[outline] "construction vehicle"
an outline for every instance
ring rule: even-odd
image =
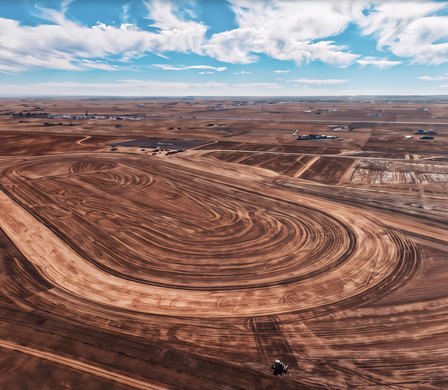
[[[282,375],[287,373],[288,369],[288,365],[287,365],[279,360],[275,360],[271,367],[272,372],[273,370],[273,375]]]

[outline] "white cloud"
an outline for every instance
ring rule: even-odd
[[[140,57],[150,52],[159,54],[170,51],[200,53],[206,30],[206,26],[196,22],[183,20],[176,16],[174,6],[165,1],[153,1],[150,5],[151,12],[150,16],[154,21],[154,26],[158,29],[156,33],[137,29],[134,25],[127,23],[117,27],[98,22],[95,26],[90,27],[82,26],[66,19],[65,14],[69,2],[64,2],[62,10],[58,11],[45,8],[37,9],[41,17],[54,23],[32,26],[24,26],[13,20],[0,18],[0,72],[18,72],[34,68],[44,68],[68,70],[84,70],[92,67],[79,59],[106,59],[117,55],[124,60],[128,60]]]
[[[123,68],[118,67],[118,66],[105,63],[104,62],[99,60],[95,61],[93,61],[86,59],[82,59],[81,62],[83,68],[92,69],[96,69],[112,71],[115,70],[122,70]]]
[[[63,0],[61,3],[61,13],[65,15],[69,8],[69,6],[76,0]]]
[[[167,64],[153,64],[153,66],[163,70],[175,71],[192,70],[198,69],[203,70],[212,70],[218,72],[222,72],[227,70],[227,67],[217,67],[206,65],[197,65],[185,66],[183,65],[175,66]]]
[[[273,73],[280,74],[286,74],[290,72],[290,70],[274,70]]]
[[[364,57],[360,59],[355,62],[359,64],[362,66],[372,66],[377,68],[381,70],[388,69],[395,66],[399,65],[403,62],[399,61],[389,60],[384,58],[368,57]]]
[[[448,8],[448,3],[425,0],[391,1],[382,0],[334,1],[296,1],[280,0],[269,2],[254,0],[230,0],[239,28],[215,34],[202,46],[206,54],[225,62],[246,64],[256,62],[260,53],[279,60],[294,60],[298,65],[318,60],[334,66],[346,67],[358,59],[360,65],[368,65],[383,69],[398,65],[402,62],[376,58],[362,58],[358,55],[350,52],[346,46],[336,44],[330,39],[345,30],[350,23],[357,24],[364,35],[373,35],[377,40],[378,50],[389,50],[395,55],[421,64],[439,64],[448,61],[448,16],[435,13]]]
[[[318,85],[316,86],[323,85],[334,85],[343,84],[348,82],[351,80],[343,79],[314,79],[304,78],[301,78],[292,80],[291,81],[306,85]]]
[[[211,69],[217,72],[222,72],[227,70],[227,67],[217,67],[201,65],[192,65],[194,66],[189,66],[186,68],[193,69]]]
[[[207,28],[205,25],[191,20],[184,20],[179,16],[181,6],[173,4],[170,0],[150,0],[145,2],[148,10],[148,17],[154,20],[153,26],[159,30],[158,37],[161,52],[166,51],[172,51],[191,52],[201,54],[201,47],[204,41]]]
[[[67,24],[72,23],[66,19],[66,14],[70,5],[74,0],[63,0],[59,11],[51,8],[42,7],[36,4],[34,10],[33,14],[37,17],[46,21],[52,22],[56,24]]]
[[[239,27],[235,29],[215,34],[211,38],[203,47],[206,54],[225,62],[247,64],[258,60],[257,54],[265,54],[275,59],[295,61],[298,65],[318,60],[336,66],[342,67],[347,66],[360,56],[349,52],[345,46],[337,45],[332,40],[317,40],[337,35],[345,29],[351,20],[347,5],[342,5],[337,2],[321,2],[301,1],[286,1],[264,2],[256,0],[231,0],[231,5],[236,17],[236,21]]]
[[[138,29],[137,25],[130,23],[121,23],[120,25],[120,29],[123,30],[127,31],[131,30],[138,31]]]
[[[411,59],[413,63],[432,64],[440,64],[448,61],[448,15],[442,15],[436,16],[435,13],[448,7],[447,2],[423,1],[386,1],[382,0],[372,5],[368,15],[358,14],[355,20],[364,35],[374,35],[377,40],[377,46],[378,50],[389,49],[395,56]]]
[[[205,53],[209,56],[224,62],[232,63],[247,64],[256,62],[259,58],[250,52],[254,50],[251,44],[252,38],[252,31],[238,29],[227,31],[213,35],[211,39],[203,46]]]
[[[129,23],[131,17],[130,14],[130,9],[132,2],[125,4],[122,7],[123,14],[122,17],[123,23]]]
[[[448,73],[444,75],[435,76],[431,76],[427,75],[419,76],[418,79],[425,81],[441,81],[448,80]]]
[[[279,60],[293,61],[298,65],[318,61],[337,67],[345,67],[355,62],[362,66],[372,66],[383,70],[399,64],[403,61],[372,57],[363,57],[351,52],[349,47],[335,42],[333,38],[345,30],[350,23],[357,25],[363,34],[373,36],[377,41],[378,50],[390,51],[399,58],[408,59],[413,63],[430,64],[440,64],[448,61],[448,14],[439,12],[448,9],[447,1],[414,0],[398,1],[376,0],[332,1],[286,0],[265,1],[253,0],[229,0],[238,28],[213,34],[209,40],[206,36],[207,26],[197,20],[190,6],[180,2],[176,4],[168,0],[144,0],[154,32],[140,29],[130,19],[130,3],[124,5],[121,25],[108,25],[100,21],[94,26],[84,26],[68,19],[66,15],[73,0],[63,0],[58,10],[35,6],[34,13],[46,23],[26,27],[15,20],[0,18],[0,72],[20,72],[35,68],[44,68],[68,70],[84,70],[94,68],[114,71],[118,66],[106,63],[112,58],[124,62],[153,53],[162,57],[169,52],[190,53],[209,56],[223,62],[245,64],[256,62],[263,55]],[[197,68],[203,70],[223,71],[224,67],[215,67],[215,69]],[[171,70],[178,70],[179,66],[173,66]],[[287,71],[273,71],[280,74]],[[98,63],[99,58],[105,62]]]

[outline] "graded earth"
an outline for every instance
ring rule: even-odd
[[[446,230],[448,179],[448,102],[435,99],[428,101],[395,100],[217,99],[2,99],[0,110],[0,388],[41,389],[291,389],[348,388],[439,389],[448,387],[448,250]],[[273,376],[269,367],[278,358],[290,367],[285,376]]]

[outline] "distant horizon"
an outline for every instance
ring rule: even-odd
[[[312,99],[327,98],[374,98],[410,98],[415,97],[444,98],[448,98],[448,94],[417,94],[413,95],[401,94],[368,94],[346,95],[158,95],[137,96],[129,95],[4,95],[0,94],[0,99],[55,99],[62,98],[85,99],[127,99],[131,100],[152,99],[194,99],[199,98],[222,99],[249,98],[254,99],[295,99],[293,98],[304,99],[308,98]]]

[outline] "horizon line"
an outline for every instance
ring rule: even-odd
[[[141,95],[86,95],[64,94],[32,95],[23,95],[19,94],[13,95],[4,95],[0,94],[0,99],[17,98],[59,98],[63,97],[84,98],[125,98],[130,99],[134,98],[138,99],[153,98],[162,98],[166,99],[173,98],[240,98],[254,98],[258,99],[265,98],[332,98],[377,97],[448,97],[448,93],[444,94],[356,94],[334,95],[149,95],[145,96]]]

